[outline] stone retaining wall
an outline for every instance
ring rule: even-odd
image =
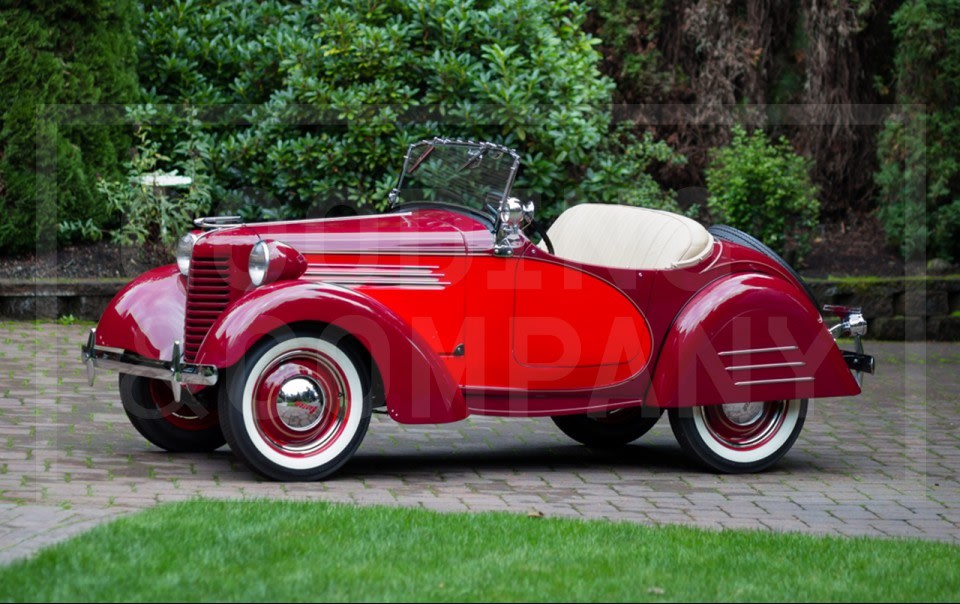
[[[944,277],[858,278],[810,279],[809,283],[821,304],[861,305],[869,323],[868,339],[897,340],[941,340],[960,341],[960,276]],[[32,281],[0,280],[0,318],[25,320],[48,319],[71,316],[77,319],[96,320],[114,295],[124,286],[126,280]]]
[[[10,280],[0,280],[0,318],[25,320],[50,319],[71,316],[77,319],[97,320],[111,300],[127,282],[126,278],[113,280],[42,280],[32,281]]]
[[[887,340],[960,340],[960,276],[944,277],[853,278],[819,279],[807,280],[821,304],[853,305],[861,306],[869,328],[868,338]]]

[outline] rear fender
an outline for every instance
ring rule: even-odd
[[[299,281],[285,281],[261,287],[232,304],[211,328],[197,353],[196,362],[226,368],[236,364],[250,348],[266,335],[288,329],[291,324],[311,322],[335,326],[353,336],[369,351],[381,374],[388,411],[393,420],[403,423],[439,423],[457,421],[466,418],[468,413],[462,394],[442,362],[416,332],[387,307],[374,299],[352,290],[327,284]]]
[[[805,293],[783,278],[755,273],[730,275],[714,281],[697,294],[681,311],[666,338],[658,358],[647,399],[650,404],[666,408],[727,403],[854,395],[859,394],[860,388],[851,374],[840,350]]]

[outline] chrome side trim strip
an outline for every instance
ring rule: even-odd
[[[762,380],[742,381],[733,383],[736,386],[744,386],[757,385],[781,383],[810,382],[814,380],[814,377],[809,377],[786,378]]]
[[[449,281],[443,280],[445,276],[443,272],[438,272],[439,265],[414,265],[408,264],[398,265],[362,264],[356,265],[337,263],[316,263],[308,265],[304,277],[318,279],[328,283],[349,286],[409,287],[440,288],[450,285]]]
[[[309,268],[303,274],[314,276],[360,278],[394,277],[399,278],[439,278],[441,275],[425,271],[366,271],[362,272],[358,271],[353,272],[328,270],[316,270]]]
[[[376,277],[328,275],[312,273],[305,273],[305,277],[310,277],[317,278],[329,283],[363,285],[428,285],[443,286],[451,284],[446,281],[442,281],[437,277],[422,277],[380,276]]]
[[[805,362],[801,361],[795,361],[793,362],[789,362],[765,364],[743,365],[727,367],[726,370],[729,371],[752,370],[757,369],[768,369],[805,366]]]
[[[330,270],[348,272],[385,271],[405,271],[409,270],[416,271],[432,271],[440,268],[439,265],[425,265],[405,264],[401,265],[375,264],[357,264],[335,263],[308,263],[308,270]]]
[[[740,354],[751,354],[773,352],[798,350],[798,346],[793,346],[773,347],[769,348],[747,349],[723,351],[718,353],[719,356],[730,356]]]
[[[300,252],[303,256],[312,255],[319,255],[332,256],[336,255],[365,256],[409,256],[413,257],[434,256],[456,257],[471,256],[489,256],[483,251],[465,252],[462,245],[448,249],[430,250],[422,250],[418,249],[410,250],[405,250],[393,248],[373,249],[366,247],[304,251]]]

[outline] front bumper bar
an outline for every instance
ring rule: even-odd
[[[184,363],[180,342],[175,341],[170,361],[152,359],[131,353],[121,349],[95,345],[96,329],[91,329],[86,344],[82,346],[82,359],[86,366],[89,385],[93,385],[97,369],[101,368],[154,379],[169,381],[176,401],[180,400],[181,389],[183,385],[194,385],[211,386],[216,384],[218,379],[218,370],[215,366]]]

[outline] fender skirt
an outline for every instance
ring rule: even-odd
[[[683,308],[667,336],[657,360],[647,401],[652,405],[667,408],[728,403],[857,395],[860,389],[836,343],[826,327],[820,314],[810,303],[805,293],[784,279],[755,273],[726,276],[710,284]]]
[[[226,368],[236,364],[250,348],[266,335],[284,330],[297,323],[319,323],[335,326],[352,335],[369,351],[382,377],[388,412],[393,419],[402,423],[440,423],[458,421],[469,416],[461,391],[440,359],[417,333],[386,306],[362,293],[329,284],[300,281],[283,281],[258,288],[231,305],[212,326],[197,353],[196,362]]]

